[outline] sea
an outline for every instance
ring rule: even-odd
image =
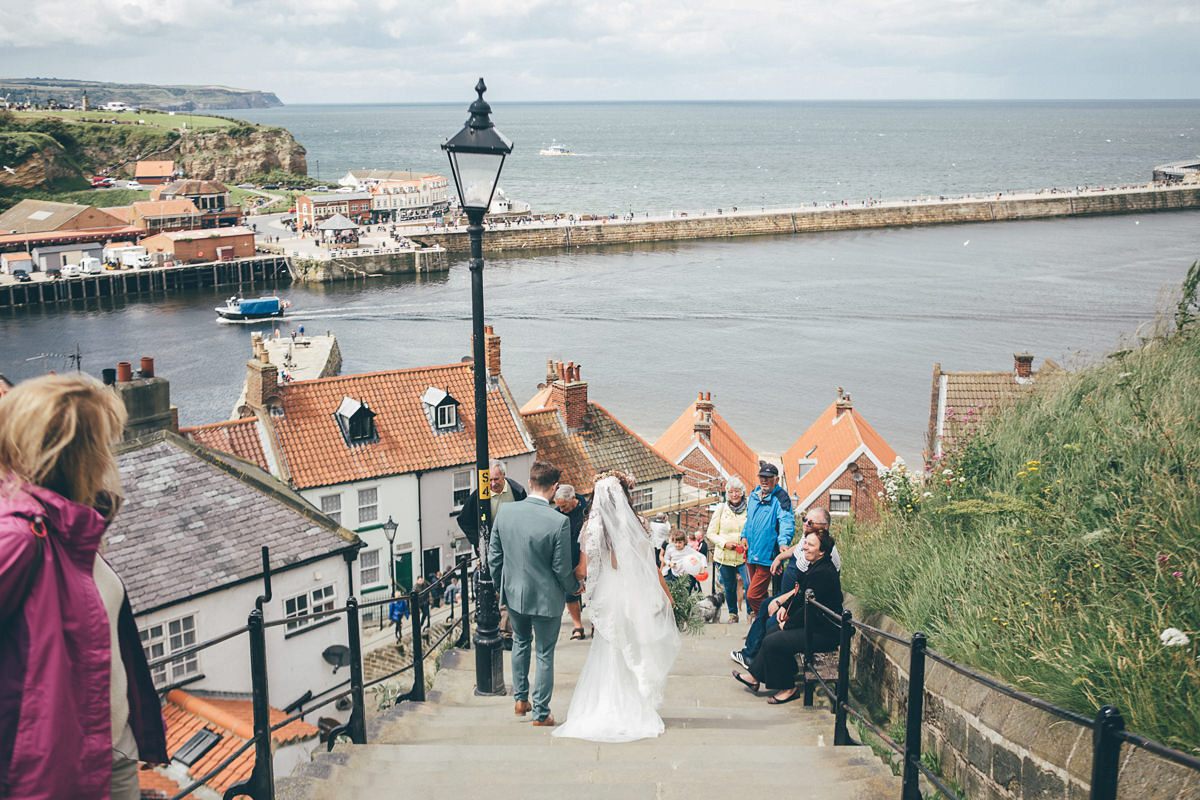
[[[484,273],[486,321],[501,335],[503,372],[519,404],[534,394],[550,359],[577,362],[591,398],[652,443],[700,392],[710,392],[717,412],[760,454],[782,454],[843,389],[859,412],[910,465],[920,465],[935,362],[947,370],[1007,370],[1022,350],[1069,368],[1082,367],[1152,331],[1200,250],[1200,211],[1181,211],[1090,218],[903,228],[628,246],[488,257]],[[1200,156],[1200,101],[503,103],[491,98],[495,125],[515,143],[499,181],[506,194],[542,213],[634,215],[759,209],[1146,183],[1156,165]],[[470,353],[471,303],[468,265],[460,259],[446,274],[283,288],[294,316],[283,324],[219,325],[213,308],[229,290],[0,312],[0,372],[13,380],[72,367],[77,351],[87,372],[152,355],[158,374],[168,378],[183,426],[229,419],[244,376],[252,330],[333,332],[339,339],[344,374],[454,362]],[[432,105],[314,105],[228,112],[250,122],[286,127],[307,150],[309,174],[332,186],[350,169],[373,168],[449,173],[441,144],[464,124],[472,94],[458,102]],[[552,142],[566,146],[572,156],[540,156]]]

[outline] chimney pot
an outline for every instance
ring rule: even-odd
[[[125,361],[120,361],[117,366],[117,378],[118,382],[130,382],[132,379],[132,367],[131,362]]]
[[[115,384],[116,380],[116,368],[104,368],[102,371],[102,378],[104,385],[111,386]]]
[[[154,359],[151,357],[142,357],[140,375],[143,378],[150,378],[154,377]]]

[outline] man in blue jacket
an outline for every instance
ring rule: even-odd
[[[778,468],[773,464],[760,461],[759,486],[750,496],[747,503],[747,518],[742,534],[748,541],[747,564],[750,577],[750,584],[747,591],[747,601],[752,613],[756,613],[769,591],[772,574],[771,568],[773,560],[781,548],[790,546],[794,533],[795,522],[790,500],[785,491],[778,485]]]

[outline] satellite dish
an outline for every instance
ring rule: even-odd
[[[333,674],[335,674],[340,667],[348,666],[351,662],[351,653],[349,648],[343,645],[332,645],[323,650],[322,657],[326,662],[334,667]]]

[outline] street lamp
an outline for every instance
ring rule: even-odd
[[[398,525],[393,519],[390,514],[387,521],[381,525],[389,545],[389,568],[391,596],[394,598],[396,592],[395,571],[394,551],[393,547]]]
[[[473,638],[476,655],[476,695],[502,695],[506,693],[503,671],[503,652],[499,629],[500,622],[496,591],[486,560],[491,527],[484,329],[482,237],[484,230],[483,219],[489,208],[505,158],[512,150],[512,143],[495,128],[490,119],[491,108],[482,97],[487,87],[481,77],[475,88],[479,96],[470,106],[470,116],[463,129],[441,146],[447,153],[461,205],[468,218],[472,299],[473,347],[476,429],[476,460],[478,495],[478,526],[480,551],[485,557],[480,567],[477,597],[478,618]]]

